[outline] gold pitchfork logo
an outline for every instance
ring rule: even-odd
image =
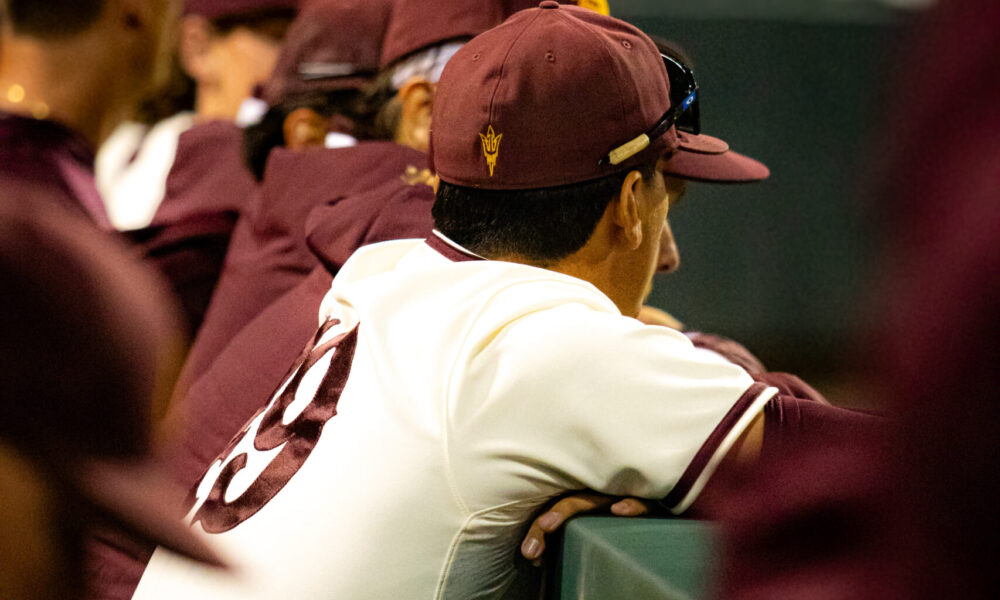
[[[493,175],[497,160],[499,147],[503,134],[497,135],[494,131],[491,124],[486,134],[479,133],[482,143],[483,151],[489,167],[491,178]]]

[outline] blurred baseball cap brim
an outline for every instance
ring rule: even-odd
[[[770,174],[768,167],[761,162],[732,150],[725,141],[705,134],[696,135],[678,130],[677,135],[679,144],[676,149],[665,155],[662,170],[666,174],[687,180],[716,183],[746,183],[758,181],[768,178]]]
[[[278,11],[283,10],[296,11],[303,0],[185,0],[182,14],[200,16],[209,19],[214,19],[226,17],[234,17],[263,14],[269,11]]]
[[[73,464],[68,479],[69,486],[108,523],[122,527],[130,533],[196,561],[219,568],[226,568],[226,562],[187,526],[181,514],[185,493],[173,484],[163,469],[151,460],[129,460],[98,458],[82,458]]]

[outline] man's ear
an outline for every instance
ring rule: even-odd
[[[637,195],[637,187],[643,179],[639,171],[633,170],[627,174],[623,181],[618,195],[613,199],[613,215],[615,224],[619,227],[629,248],[636,250],[643,242],[642,224],[639,207],[639,199]]]
[[[315,111],[309,108],[298,108],[291,112],[285,119],[283,125],[283,131],[286,148],[298,151],[310,148],[324,147],[327,130],[327,121]]]
[[[212,38],[212,25],[204,17],[192,15],[181,18],[179,50],[182,65],[186,73],[197,82],[207,79],[211,73],[209,56]]]
[[[397,94],[401,104],[401,117],[395,137],[395,142],[426,153],[429,149],[429,140],[434,94],[434,84],[425,78],[419,77],[412,77],[401,87]]]

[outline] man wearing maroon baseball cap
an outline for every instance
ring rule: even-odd
[[[609,18],[549,1],[522,27],[526,35],[515,44],[505,43],[514,26],[509,23],[484,36],[501,41],[492,47],[480,46],[449,66],[452,75],[443,77],[435,107],[431,160],[442,182],[442,196],[452,200],[437,209],[444,219],[458,219],[449,227],[474,228],[474,223],[462,224],[464,210],[455,203],[469,203],[484,211],[497,204],[486,200],[504,192],[530,206],[531,195],[595,196],[594,213],[603,212],[604,191],[623,185],[634,190],[636,184],[653,184],[661,177],[674,200],[684,192],[685,181],[738,183],[762,180],[770,174],[763,164],[732,151],[724,141],[700,133],[698,87],[689,68],[672,53],[660,50],[646,35],[617,26],[603,27]],[[656,269],[667,272],[678,265],[677,252],[667,220],[657,235],[662,241]],[[554,231],[537,231],[538,244],[565,236],[564,224],[542,219],[538,227],[549,222]],[[570,31],[575,34],[546,38],[535,30]],[[477,244],[462,231],[455,231],[459,243]],[[596,41],[609,56],[601,59],[594,51]],[[497,244],[495,231],[488,236]],[[642,283],[647,292],[651,281]]]
[[[184,4],[180,32],[171,49],[175,56],[173,94],[181,94],[175,106],[167,105],[153,111],[146,122],[129,122],[120,127],[100,150],[97,163],[98,188],[107,202],[112,223],[120,230],[129,231],[144,228],[152,222],[164,198],[167,177],[177,155],[197,153],[199,157],[220,155],[219,146],[229,139],[238,139],[238,128],[223,126],[236,120],[245,125],[259,117],[260,101],[252,98],[256,88],[266,80],[275,63],[281,43],[298,7],[299,0],[186,0]],[[183,191],[205,175],[187,163],[170,185]],[[185,138],[181,149],[178,138],[199,122],[208,130]],[[164,90],[155,90],[157,100],[164,95]],[[238,165],[239,151],[231,153]],[[168,194],[172,197],[179,195],[176,188]]]
[[[318,312],[319,329],[267,402],[209,467],[191,497],[191,527],[233,553],[240,582],[191,566],[161,549],[150,560],[135,598],[243,598],[251,589],[262,597],[437,598],[531,597],[516,558],[519,538],[538,509],[560,494],[581,489],[661,499],[666,509],[681,514],[697,502],[720,465],[754,459],[762,444],[765,406],[790,405],[807,412],[814,399],[795,396],[794,380],[769,373],[750,373],[716,353],[700,350],[680,332],[634,320],[657,261],[668,205],[680,192],[664,179],[673,154],[662,141],[664,129],[675,149],[680,148],[663,59],[650,39],[622,21],[554,3],[519,13],[459,49],[443,72],[434,113],[432,146],[444,169],[434,214],[439,231],[428,237],[371,244],[357,250],[339,270]],[[511,98],[553,110],[548,104],[587,114],[589,105],[566,106],[581,74],[606,87],[603,94],[583,92],[584,100],[599,99],[620,124],[602,126],[608,140],[588,138],[592,122],[575,123],[576,136],[552,130],[550,121],[517,127],[515,105],[493,112]],[[767,170],[693,134],[688,145],[713,158],[728,180],[753,179]],[[540,139],[513,144],[537,164],[535,174],[500,173],[509,130]],[[545,156],[558,140],[585,148],[567,151],[594,164],[557,174],[558,157]],[[525,73],[552,80],[530,92]],[[503,185],[477,190],[492,177]],[[690,109],[690,93],[677,106]]]
[[[296,13],[298,0],[196,0],[187,2],[181,29],[180,53],[184,67],[196,82],[194,114],[183,113],[169,119],[179,121],[149,143],[160,146],[148,149],[158,158],[151,163],[141,162],[144,171],[138,179],[144,208],[135,212],[143,217],[130,221],[128,234],[145,260],[161,270],[181,298],[192,336],[200,325],[216,283],[235,222],[257,184],[243,162],[239,113],[249,105],[251,114],[241,124],[260,118],[259,100],[251,99],[256,87],[265,81],[273,68],[283,39]]]
[[[262,97],[269,107],[259,122],[246,128],[244,136],[244,154],[251,171],[258,180],[263,180],[268,156],[276,146],[298,151],[313,148],[354,146],[360,140],[391,135],[376,136],[361,99],[379,73],[379,57],[393,2],[389,0],[311,0],[303,5],[301,12],[291,27],[275,68],[263,88]]]

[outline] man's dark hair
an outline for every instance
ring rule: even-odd
[[[38,37],[57,37],[75,34],[85,30],[97,20],[104,8],[105,0],[3,0],[3,9],[0,13],[3,19],[9,22],[12,29],[16,33]]]
[[[219,17],[211,20],[211,24],[216,33],[220,35],[227,35],[240,28],[247,28],[258,34],[268,37],[275,41],[283,40],[296,16],[296,10],[292,8],[266,8],[257,10]]]
[[[441,181],[432,211],[436,228],[452,240],[472,252],[488,258],[518,256],[544,267],[571,255],[586,244],[613,197],[619,193],[627,171],[595,180],[562,186],[527,190],[486,190],[454,185]],[[655,162],[638,169],[647,181],[654,175]]]
[[[357,110],[359,120],[370,125],[373,137],[379,139],[393,139],[401,122],[402,110],[402,105],[397,96],[397,91],[392,81],[392,69],[387,69],[380,73],[359,99]]]

